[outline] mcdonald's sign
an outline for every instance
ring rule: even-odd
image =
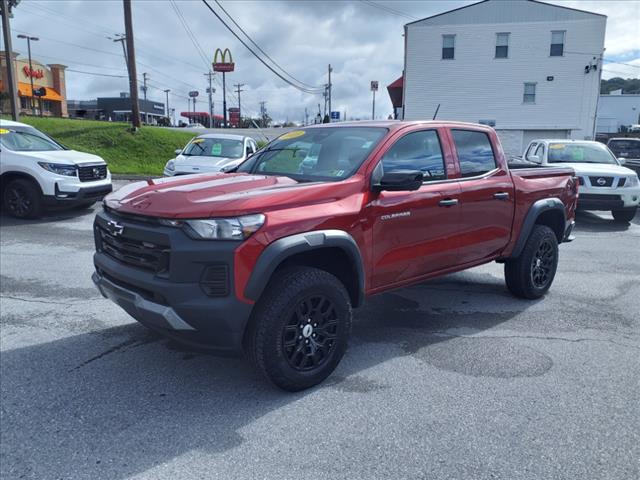
[[[217,48],[215,52],[213,62],[212,64],[214,72],[230,72],[234,71],[235,64],[233,62],[232,56],[230,50],[226,47],[223,52],[220,48]]]

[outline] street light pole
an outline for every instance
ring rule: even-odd
[[[29,69],[30,70],[29,75],[30,79],[31,91],[30,99],[32,115],[36,116],[35,115],[35,104],[33,100],[34,95],[33,72],[31,51],[30,44],[31,41],[38,41],[40,38],[31,36],[20,34],[16,37],[18,38],[27,40]]]
[[[169,106],[169,95],[170,89],[165,89],[164,91],[166,95],[166,105],[167,119],[169,122],[170,127],[171,125],[170,113]]]
[[[10,28],[11,8],[15,6],[15,1],[10,3],[6,0],[2,0],[0,4],[0,12],[2,16],[2,27],[4,39],[5,50],[5,57],[7,69],[7,74],[8,90],[10,97],[10,105],[12,120],[18,121],[19,111],[17,100],[16,86],[13,66],[12,51],[11,32]]]

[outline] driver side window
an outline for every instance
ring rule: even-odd
[[[435,130],[427,130],[423,131],[413,132],[402,137],[386,152],[381,162],[382,170],[381,174],[397,170],[414,170],[422,172],[424,181],[442,180],[447,178],[443,155],[438,135]]]

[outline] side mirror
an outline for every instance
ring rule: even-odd
[[[422,186],[423,180],[423,175],[420,171],[406,170],[396,170],[384,174],[377,185],[373,185],[373,189],[377,191],[413,191],[417,190]]]
[[[617,158],[618,162],[622,165],[624,165],[626,162],[626,158],[622,157],[618,157],[620,158]]]
[[[175,151],[175,155],[178,155],[182,153],[182,149],[176,149]]]

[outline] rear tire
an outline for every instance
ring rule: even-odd
[[[3,206],[10,215],[16,218],[25,219],[34,219],[41,216],[43,212],[42,197],[39,187],[32,181],[24,178],[19,178],[11,181],[3,188]]]
[[[292,267],[279,272],[267,287],[254,312],[245,337],[245,352],[267,379],[280,388],[289,391],[299,391],[313,386],[323,381],[332,373],[345,353],[351,328],[352,314],[349,296],[344,286],[336,277],[325,271],[308,267]]]
[[[611,212],[614,219],[619,222],[625,222],[629,223],[633,220],[637,212],[637,206],[632,208],[627,208],[618,210],[614,210]]]
[[[558,259],[558,243],[555,233],[549,227],[542,225],[535,225],[519,257],[507,261],[504,268],[506,284],[510,292],[515,296],[528,299],[537,299],[544,295],[552,284],[557,269]]]

